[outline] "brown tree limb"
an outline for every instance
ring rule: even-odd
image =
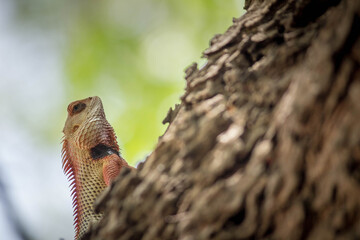
[[[187,86],[180,105],[170,112],[165,122],[170,122],[167,131],[160,139],[154,151],[136,173],[124,170],[98,205],[106,212],[101,222],[92,228],[91,239],[170,239],[192,240],[206,239],[360,239],[360,233],[360,1],[356,0],[247,0],[246,4],[247,14],[235,20],[227,32],[212,39],[211,45],[203,54],[209,61],[200,71],[195,64],[186,71]]]

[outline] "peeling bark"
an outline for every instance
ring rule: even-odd
[[[360,239],[360,0],[248,0],[245,5],[247,13],[234,21],[233,25],[222,35],[215,36],[210,42],[210,46],[203,54],[209,61],[200,71],[195,64],[186,70],[187,87],[179,105],[169,113],[164,122],[169,123],[168,129],[160,139],[154,151],[139,168],[138,172],[123,171],[108,191],[96,204],[106,212],[104,218],[90,230],[90,239],[141,239],[145,240],[162,239],[200,240],[215,239]]]

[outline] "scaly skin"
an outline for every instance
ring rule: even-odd
[[[101,100],[99,97],[91,97],[70,103],[67,110],[68,116],[63,130],[64,134],[62,154],[63,160],[63,168],[71,183],[75,218],[74,222],[76,234],[74,239],[78,240],[83,238],[90,224],[97,222],[101,217],[102,213],[95,213],[93,205],[94,201],[98,196],[111,182],[118,174],[122,167],[127,167],[131,168],[124,159],[120,156],[115,134],[113,129],[106,119]]]

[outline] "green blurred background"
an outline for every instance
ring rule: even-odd
[[[26,29],[35,28],[54,34],[54,28],[61,39],[61,55],[64,90],[64,105],[71,101],[98,94],[103,99],[107,115],[117,134],[125,158],[132,164],[144,157],[154,146],[159,135],[163,133],[165,127],[160,124],[169,108],[177,102],[184,89],[183,70],[194,61],[202,65],[201,52],[208,47],[208,42],[214,34],[224,32],[231,24],[232,18],[241,15],[243,4],[241,0],[200,0],[196,1],[186,0],[181,1],[171,0],[142,0],[128,1],[110,0],[66,1],[44,0],[15,0],[17,21]],[[49,132],[57,139],[58,130],[64,122],[60,121],[57,129],[52,126]],[[59,118],[64,117],[64,111],[58,111]]]
[[[208,47],[209,41],[215,34],[224,32],[232,23],[232,18],[243,14],[243,0],[182,0],[136,0],[132,1],[108,0],[0,0],[0,115],[0,142],[0,178],[10,202],[9,213],[0,207],[0,237],[5,235],[9,239],[19,239],[16,233],[10,236],[12,227],[4,227],[14,222],[19,221],[31,239],[71,239],[73,235],[71,209],[71,201],[67,182],[61,171],[60,144],[61,133],[66,117],[66,106],[72,101],[96,95],[102,98],[107,118],[114,128],[124,157],[132,165],[146,157],[156,145],[158,137],[162,135],[166,127],[161,124],[169,108],[178,102],[185,86],[184,69],[195,61],[202,66],[206,61],[200,58],[202,51]],[[9,222],[9,215],[15,215],[14,219]]]

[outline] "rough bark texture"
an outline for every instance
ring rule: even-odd
[[[170,112],[164,121],[170,123],[167,131],[160,139],[154,151],[140,167],[137,173],[122,171],[116,182],[97,204],[106,212],[101,222],[92,228],[90,239],[196,240],[219,239],[360,239],[360,0],[247,0],[246,5],[247,13],[235,21],[225,34],[213,37],[209,48],[203,53],[209,62],[199,71],[195,64],[186,70],[187,87],[179,106]]]

